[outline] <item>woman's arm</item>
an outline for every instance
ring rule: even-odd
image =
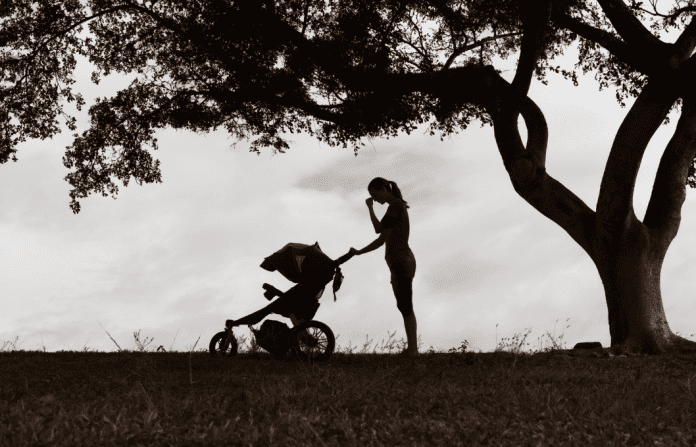
[[[384,239],[383,235],[380,235],[377,239],[362,249],[357,251],[356,254],[360,255],[369,252],[373,251],[378,248],[384,244]]]
[[[360,255],[369,252],[373,251],[380,247],[384,244],[386,239],[390,236],[392,230],[393,229],[389,228],[384,230],[377,239],[362,249],[355,252],[355,254]]]
[[[381,223],[377,218],[374,212],[374,210],[372,206],[370,206],[369,209],[370,217],[374,228],[376,233],[381,233],[382,227]]]

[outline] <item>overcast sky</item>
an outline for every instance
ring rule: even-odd
[[[260,269],[260,262],[288,242],[319,243],[326,254],[335,259],[353,247],[362,248],[376,238],[365,203],[367,183],[377,175],[397,182],[410,206],[411,246],[417,260],[413,299],[422,351],[455,348],[465,339],[474,350],[493,351],[497,340],[533,329],[527,340],[536,349],[544,331],[563,333],[568,348],[580,341],[610,342],[604,293],[596,268],[587,255],[561,228],[540,214],[514,192],[498,152],[491,127],[476,125],[442,142],[421,130],[398,138],[369,141],[356,158],[352,150],[327,147],[306,136],[293,135],[289,152],[272,156],[268,149],[259,156],[248,151],[249,142],[234,143],[223,130],[205,135],[167,130],[158,134],[163,184],[122,187],[117,200],[96,196],[83,200],[81,214],[72,215],[61,157],[71,140],[69,130],[47,142],[30,141],[19,148],[19,162],[0,165],[0,341],[16,340],[22,349],[115,351],[116,347],[104,329],[125,349],[136,349],[132,333],[141,329],[141,337],[155,337],[151,346],[189,350],[200,335],[198,347],[205,347],[227,318],[237,319],[267,304],[261,286],[265,281],[285,290],[293,285],[281,275]],[[627,111],[616,103],[613,90],[600,92],[591,76],[581,77],[579,88],[551,73],[548,87],[534,80],[529,96],[543,109],[550,129],[546,170],[595,210],[603,169],[616,131]],[[397,340],[406,336],[390,285],[382,248],[348,261],[342,269],[345,279],[336,303],[328,286],[315,318],[331,326],[341,347],[362,345],[368,337],[375,345],[395,331]],[[693,339],[696,304],[692,292],[695,288],[696,205],[694,191],[688,188],[680,231],[663,264],[662,288],[665,310],[672,330]],[[673,132],[677,115],[670,124],[660,128],[647,149],[635,192],[635,212],[642,220],[661,153]],[[96,96],[107,96],[126,84],[123,78],[113,77],[96,87],[89,80],[91,68],[81,61],[78,84],[89,105]],[[79,114],[82,131],[86,125],[86,111]],[[387,207],[374,204],[379,219]],[[247,327],[236,329],[237,334],[249,336]],[[496,67],[514,69],[514,61]],[[502,73],[509,80],[514,71]]]

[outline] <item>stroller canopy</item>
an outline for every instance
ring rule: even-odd
[[[326,285],[333,277],[336,267],[335,262],[320,250],[318,242],[313,245],[309,245],[298,243],[289,243],[282,248],[265,259],[260,266],[266,270],[271,271],[278,271],[289,280],[295,283]]]

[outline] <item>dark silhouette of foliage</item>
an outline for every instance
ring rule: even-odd
[[[135,82],[112,98],[101,98],[90,109],[91,125],[68,149],[64,162],[73,171],[66,177],[73,187],[71,207],[79,212],[79,199],[93,192],[116,195],[115,178],[127,185],[132,176],[138,183],[160,181],[159,165],[147,149],[157,149],[156,129],[167,127],[205,132],[224,127],[235,138],[252,138],[251,151],[268,146],[281,153],[288,149],[283,133],[305,132],[329,144],[358,149],[361,139],[393,136],[427,122],[441,137],[466,128],[474,119],[491,125],[491,116],[465,76],[492,64],[495,57],[506,58],[519,52],[523,28],[518,3],[526,8],[523,14],[539,16],[538,3],[513,0],[353,1],[160,0],[156,1],[90,0],[85,7],[76,0],[51,4],[15,0],[3,7],[3,17],[14,17],[3,26],[3,36],[12,43],[6,55],[22,52],[26,56],[13,62],[16,74],[31,68],[32,78],[20,81],[5,72],[4,80],[15,80],[13,101],[3,101],[6,118],[3,154],[13,153],[17,142],[29,137],[46,138],[59,130],[55,117],[62,112],[60,98],[72,99],[70,74],[77,48],[99,68],[92,78],[96,82],[113,71],[139,74]],[[598,3],[578,0],[553,1],[552,16],[534,63],[535,75],[544,82],[548,69],[577,82],[577,70],[594,72],[601,88],[614,86],[619,103],[639,94],[648,77],[666,68],[643,59],[643,51],[628,50]],[[635,2],[630,8],[655,31],[683,27],[693,14],[693,1],[679,3],[667,14],[646,10]],[[580,45],[580,59],[574,68],[555,66],[550,62],[577,39]],[[77,46],[75,23],[89,22],[90,36]],[[663,52],[668,44],[655,44],[645,52]],[[11,123],[11,117],[23,119],[21,127]],[[74,130],[74,119],[68,118],[69,129]]]
[[[417,1],[267,2],[214,0],[190,2],[172,0],[144,3],[102,0],[90,2],[92,11],[123,8],[90,22],[90,36],[83,51],[99,69],[94,82],[111,72],[138,73],[138,79],[114,97],[102,99],[90,108],[92,127],[77,138],[66,154],[65,165],[76,170],[67,177],[73,187],[73,210],[79,210],[77,199],[95,191],[114,194],[119,190],[112,179],[119,178],[126,186],[131,176],[139,182],[160,181],[158,165],[147,149],[157,149],[155,129],[166,127],[205,132],[223,127],[235,138],[255,137],[250,148],[257,152],[266,145],[281,153],[288,149],[283,133],[306,132],[331,145],[354,146],[356,153],[361,139],[396,135],[401,130],[408,132],[430,120],[432,130],[447,134],[464,128],[474,119],[491,122],[482,105],[437,88],[437,78],[448,72],[452,77],[482,69],[496,57],[506,57],[518,51],[521,33],[516,1],[431,2]],[[558,54],[570,41],[568,33],[559,32],[550,45],[548,55]]]
[[[28,138],[49,138],[60,130],[58,115],[64,115],[68,129],[75,130],[75,119],[64,114],[62,100],[76,101],[78,109],[84,104],[81,96],[72,92],[72,72],[75,66],[75,49],[78,45],[76,34],[83,16],[83,8],[78,0],[58,1],[3,0],[0,5],[0,164],[9,160],[16,161],[16,146]]]

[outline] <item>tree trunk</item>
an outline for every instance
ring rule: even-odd
[[[595,260],[604,288],[608,311],[611,346],[632,352],[641,352],[655,354],[670,351],[677,337],[672,333],[667,322],[662,301],[660,283],[661,269],[665,253],[661,246],[652,242],[650,231],[633,215],[613,250],[606,246],[597,247],[602,254]]]
[[[544,166],[547,136],[544,115],[531,100],[498,76],[490,83],[508,97],[489,107],[492,112],[496,141],[515,191],[536,209],[563,228],[588,254],[596,265],[604,287],[607,304],[612,348],[617,352],[625,352],[657,354],[677,350],[695,350],[696,343],[673,334],[668,325],[662,301],[660,286],[661,267],[667,251],[678,230],[681,217],[680,211],[686,195],[686,179],[696,151],[696,111],[691,100],[685,100],[678,126],[661,159],[644,222],[637,220],[632,205],[635,182],[644,152],[651,137],[663,121],[674,99],[655,87],[647,86],[639,96],[618,132],[610,153],[601,187],[596,212],[591,210],[585,203],[547,173]],[[522,143],[517,126],[517,110],[521,113],[529,130],[526,148]]]

